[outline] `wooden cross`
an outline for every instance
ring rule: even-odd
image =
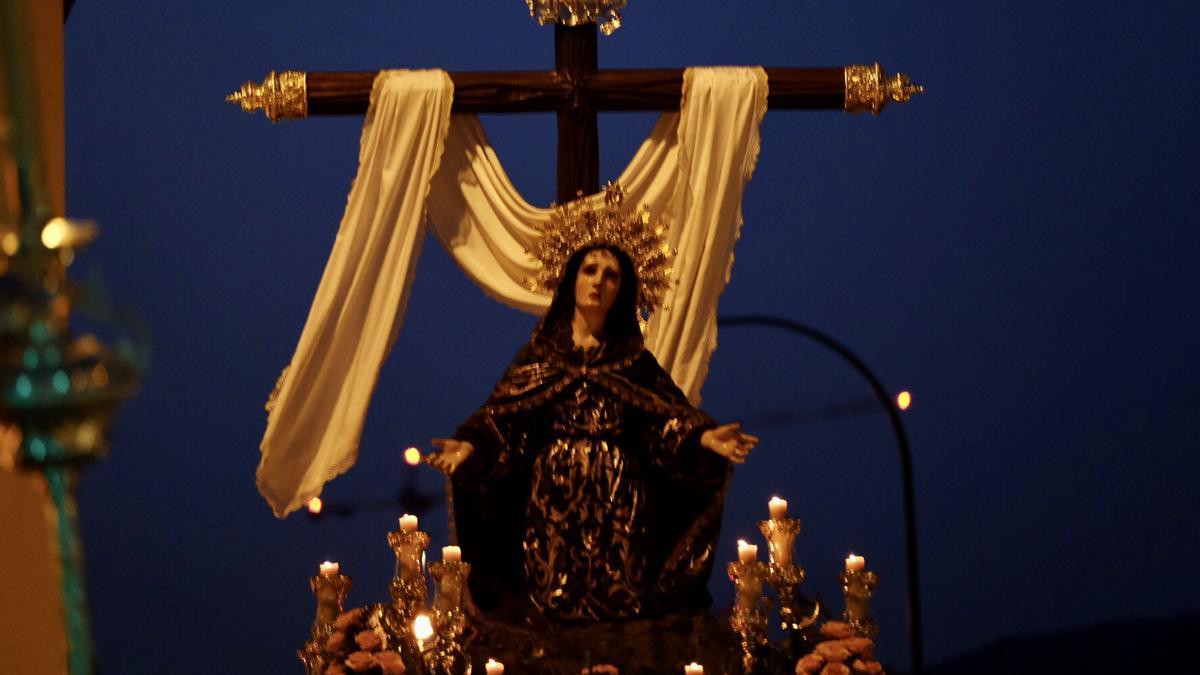
[[[597,25],[568,26],[555,24],[555,70],[544,71],[449,72],[454,85],[453,113],[495,113],[556,112],[558,130],[557,171],[557,197],[560,203],[574,199],[579,190],[587,194],[599,192],[599,146],[597,113],[601,111],[677,111],[682,93],[683,69],[597,69]],[[848,112],[880,112],[888,101],[904,102],[924,88],[913,84],[904,74],[886,75],[877,63],[872,66],[847,66],[843,68],[766,68],[769,84],[768,109],[842,109]],[[261,84],[247,82],[227,99],[249,112],[263,110],[272,121],[318,115],[365,114],[376,72],[270,72]]]

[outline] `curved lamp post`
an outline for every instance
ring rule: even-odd
[[[923,672],[923,651],[919,588],[918,547],[916,529],[914,487],[911,454],[907,437],[899,412],[890,394],[866,364],[847,347],[825,333],[795,321],[772,315],[740,315],[718,318],[717,324],[722,327],[755,326],[779,328],[804,336],[824,345],[847,361],[869,384],[877,399],[888,415],[898,445],[902,474],[905,528],[909,641],[912,673],[918,675]]]

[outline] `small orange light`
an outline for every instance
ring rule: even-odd
[[[314,497],[308,502],[307,507],[310,513],[315,514],[321,513],[323,506],[322,500],[318,497]]]
[[[906,410],[910,407],[912,400],[911,392],[903,391],[897,395],[897,405],[900,410]]]
[[[404,452],[404,458],[406,463],[412,466],[420,465],[422,457],[419,449],[415,447],[409,447]]]

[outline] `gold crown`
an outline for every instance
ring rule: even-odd
[[[536,279],[529,281],[531,289],[555,292],[562,278],[566,264],[571,255],[582,248],[609,245],[619,249],[628,255],[636,272],[639,284],[637,301],[639,316],[647,314],[659,305],[671,283],[671,262],[676,252],[665,241],[667,225],[661,218],[652,217],[647,206],[632,210],[623,209],[624,191],[618,184],[609,182],[605,189],[605,208],[594,211],[583,198],[561,205],[556,204],[549,223],[542,227],[542,236],[532,248],[525,251],[535,259],[539,269]]]

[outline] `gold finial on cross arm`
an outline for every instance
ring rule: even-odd
[[[305,72],[297,71],[285,71],[281,73],[271,70],[261,84],[250,82],[243,83],[240,89],[226,97],[226,102],[239,104],[243,111],[252,113],[261,109],[272,122],[282,119],[304,118],[308,115],[307,100],[307,76]]]
[[[845,86],[844,111],[851,113],[869,112],[879,114],[888,102],[905,103],[915,94],[924,93],[924,86],[912,83],[908,75],[901,73],[897,73],[889,77],[878,62],[871,66],[861,65],[849,65],[844,68]]]

